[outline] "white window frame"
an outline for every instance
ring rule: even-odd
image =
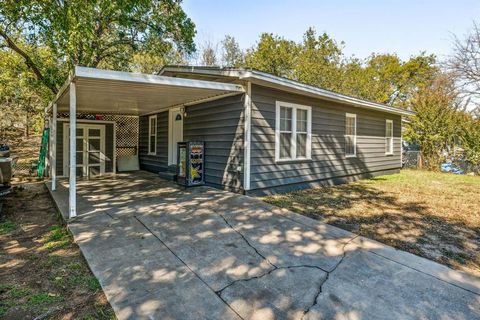
[[[386,119],[385,126],[385,155],[393,155],[394,153],[394,144],[393,125],[393,120],[389,119]],[[391,132],[390,136],[387,136],[387,132],[388,124],[392,125],[391,126]],[[390,137],[391,141],[390,150],[387,150],[387,142]]]
[[[157,130],[158,126],[157,119],[157,115],[152,115],[148,117],[148,155],[156,155],[157,153]],[[155,131],[154,136],[155,142],[154,147],[155,145],[155,151],[153,152],[152,153],[150,149],[152,136],[151,126],[152,122],[151,119],[154,118],[155,120]]]
[[[311,139],[312,117],[312,108],[309,106],[285,102],[280,101],[276,101],[276,106],[275,149],[275,161],[279,163],[283,162],[300,161],[311,160]],[[292,108],[291,142],[291,148],[290,152],[291,156],[290,158],[280,158],[280,113],[281,107]],[[306,149],[306,157],[297,157],[296,153],[297,151],[296,141],[297,141],[297,109],[306,110],[307,112],[307,126]]]
[[[357,155],[356,150],[357,152],[357,114],[350,113],[346,113],[345,120],[345,132],[344,136],[345,140],[345,157],[348,158],[356,157]],[[352,136],[346,134],[346,130],[347,120],[349,118],[354,118],[354,132],[353,136],[354,152],[353,154],[347,154],[347,146],[346,142],[347,140],[347,136]]]

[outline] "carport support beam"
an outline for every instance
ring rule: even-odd
[[[69,144],[69,218],[72,218],[76,216],[76,89],[75,82],[72,81],[70,84],[70,96],[69,123],[70,127]]]
[[[56,191],[56,159],[57,147],[56,143],[57,121],[57,103],[54,103],[52,109],[52,120],[50,132],[51,142],[51,164],[50,162],[51,170],[51,185],[52,191]]]

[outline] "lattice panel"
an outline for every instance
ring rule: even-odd
[[[139,118],[135,116],[117,115],[109,114],[77,114],[77,119],[94,120],[114,121],[116,126],[116,153],[117,157],[120,156],[136,155],[138,148],[139,122]],[[57,117],[68,118],[68,113],[59,113]]]
[[[139,118],[135,116],[109,115],[104,115],[104,120],[109,121],[115,121],[116,127],[116,148],[117,156],[136,155],[138,148],[139,124]]]

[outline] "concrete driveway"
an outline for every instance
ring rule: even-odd
[[[392,248],[309,218],[273,207],[255,199],[206,187],[200,187],[185,191],[148,173],[140,172],[133,174],[121,174],[114,179],[110,178],[79,182],[78,208],[82,215],[69,223],[69,227],[119,319],[480,319],[480,279],[453,270],[433,262]],[[61,187],[52,194],[61,211],[65,210],[67,196],[65,188]]]

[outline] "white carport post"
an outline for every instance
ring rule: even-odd
[[[50,132],[51,142],[51,158],[50,162],[51,170],[51,185],[52,191],[56,191],[56,159],[57,147],[56,143],[57,123],[57,103],[54,103],[52,107],[52,120]]]
[[[70,131],[69,140],[69,218],[72,218],[76,216],[76,89],[75,82],[72,81],[70,84],[70,95],[69,118]]]

